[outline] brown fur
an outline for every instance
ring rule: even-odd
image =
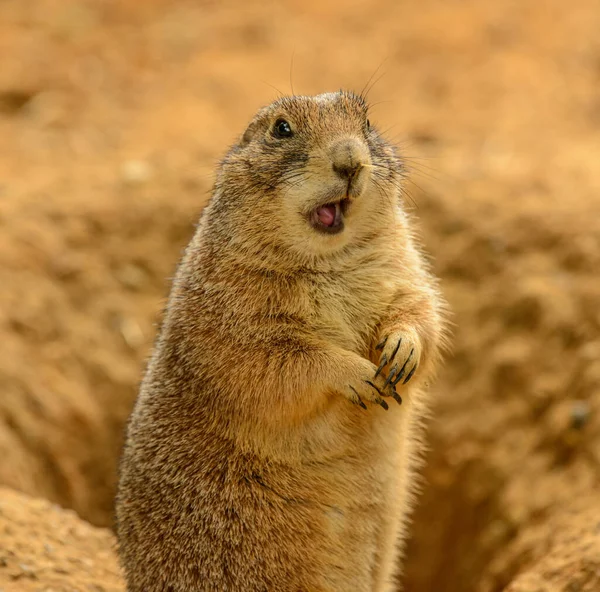
[[[312,97],[284,97],[260,111],[220,166],[213,195],[179,267],[157,344],[132,416],[122,463],[117,508],[119,546],[129,591],[216,592],[386,592],[393,589],[412,483],[419,421],[424,412],[422,386],[437,366],[444,327],[443,303],[412,239],[410,220],[403,210],[400,185],[404,169],[400,157],[367,122],[367,104],[353,93],[340,92]],[[317,206],[344,198],[347,209],[342,231],[332,235],[315,229],[308,221]],[[386,379],[396,363],[398,370],[409,359],[397,395]],[[274,137],[274,122],[282,118],[291,124],[293,137]],[[350,183],[332,169],[339,164],[358,167]],[[390,358],[396,349],[396,358],[375,377],[382,354]],[[418,369],[406,387],[402,382],[418,362]]]

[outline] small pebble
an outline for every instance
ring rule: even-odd
[[[573,401],[570,412],[571,414],[571,425],[573,429],[581,430],[589,420],[590,412],[590,407],[588,402],[583,400],[579,401]]]

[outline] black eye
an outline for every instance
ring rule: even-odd
[[[291,137],[293,134],[290,124],[286,120],[282,119],[278,119],[275,123],[273,133],[275,137],[282,138]]]

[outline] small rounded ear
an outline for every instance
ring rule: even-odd
[[[248,126],[244,133],[242,137],[239,145],[243,147],[250,143],[255,136],[259,126],[259,123],[257,119],[254,119]]]
[[[269,107],[262,107],[258,112],[249,124],[240,141],[239,146],[241,147],[245,146],[250,143],[260,129],[262,124],[263,124],[269,110]]]

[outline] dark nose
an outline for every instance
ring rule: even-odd
[[[333,169],[342,179],[347,180],[351,179],[362,165],[360,163],[349,160],[350,161],[338,163],[334,162],[333,165]]]
[[[330,149],[331,161],[333,170],[339,177],[345,181],[349,181],[358,175],[359,171],[368,160],[368,154],[366,146],[356,138],[348,137],[336,140]]]

